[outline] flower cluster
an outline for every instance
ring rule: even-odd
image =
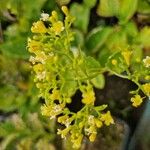
[[[28,39],[28,51],[33,54],[30,58],[35,76],[34,80],[36,83],[37,88],[39,88],[40,92],[40,96],[45,99],[45,104],[41,108],[42,114],[52,119],[54,118],[62,125],[62,129],[58,129],[58,135],[59,133],[63,139],[69,136],[75,148],[79,148],[85,135],[87,136],[92,143],[95,139],[99,128],[105,125],[108,126],[115,123],[111,115],[110,110],[104,113],[104,109],[106,109],[107,105],[95,106],[96,97],[93,86],[95,85],[92,79],[96,79],[105,71],[113,73],[116,75],[130,80],[137,84],[138,88],[136,91],[133,91],[134,96],[131,99],[132,105],[136,107],[140,106],[144,99],[139,95],[139,90],[142,90],[145,95],[150,96],[150,83],[140,84],[140,80],[143,79],[149,80],[150,73],[149,66],[149,57],[146,57],[141,64],[137,62],[133,65],[132,55],[135,54],[130,50],[123,50],[116,53],[109,57],[108,61],[105,68],[101,68],[99,62],[94,59],[93,57],[87,56],[80,49],[72,47],[72,42],[74,39],[74,33],[71,29],[71,26],[75,19],[70,13],[67,8],[63,5],[62,10],[64,14],[64,21],[61,21],[56,11],[52,11],[51,15],[42,13],[39,21],[35,22],[31,28],[32,33],[34,33],[33,37]],[[67,107],[69,103],[72,103],[72,96],[79,90],[82,94],[82,98],[80,99],[83,105],[83,107],[78,111],[76,113]],[[143,68],[144,71],[139,72],[133,68]]]
[[[34,54],[29,58],[33,66],[33,70],[35,74],[35,81],[37,86],[40,90],[40,94],[45,100],[45,104],[41,107],[41,111],[44,116],[50,117],[50,119],[56,118],[57,122],[61,124],[64,129],[58,129],[58,134],[60,134],[62,138],[66,138],[69,134],[72,142],[75,148],[79,148],[82,142],[83,136],[88,136],[91,142],[96,138],[97,133],[97,129],[102,127],[104,124],[108,126],[114,122],[111,116],[110,112],[102,113],[102,112],[106,107],[106,105],[95,107],[94,105],[95,99],[96,101],[93,85],[89,76],[93,75],[93,71],[89,70],[95,69],[95,65],[93,65],[94,69],[90,67],[88,67],[89,60],[93,62],[93,58],[88,57],[82,52],[77,49],[75,54],[71,45],[71,42],[74,38],[74,34],[70,28],[72,23],[75,19],[70,14],[67,7],[63,6],[62,10],[65,15],[65,19],[64,22],[59,20],[58,15],[56,11],[52,11],[51,16],[42,12],[40,21],[34,22],[31,30],[34,34],[34,36],[28,40],[28,46],[29,52]],[[78,89],[82,92],[82,98],[81,100],[84,105],[82,109],[75,113],[68,109],[66,104],[72,102],[72,97]]]

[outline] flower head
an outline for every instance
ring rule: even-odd
[[[93,90],[89,90],[91,91],[88,91],[82,94],[83,97],[82,102],[85,104],[89,104],[94,103],[95,99],[95,94]]]
[[[110,113],[110,111],[106,111],[108,112],[104,114],[102,114],[100,119],[103,121],[104,121],[104,122],[108,127],[110,124],[114,124],[114,121]]]
[[[132,106],[136,107],[140,106],[143,101],[143,100],[140,95],[135,95],[135,96],[131,98]]]
[[[64,29],[63,22],[61,21],[56,21],[58,22],[54,22],[52,28],[51,26],[51,30],[56,34],[54,35],[59,35]]]
[[[34,33],[46,33],[47,31],[47,29],[42,21],[38,21],[32,24],[34,25],[31,27],[31,31]]]

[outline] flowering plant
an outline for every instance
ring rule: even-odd
[[[32,64],[35,75],[35,80],[37,88],[39,88],[40,92],[40,96],[45,99],[45,104],[41,108],[42,114],[48,117],[51,119],[56,118],[58,123],[62,124],[64,128],[62,129],[58,129],[58,134],[60,134],[62,138],[66,138],[69,134],[73,145],[76,148],[80,148],[82,140],[84,136],[88,136],[90,141],[94,141],[98,132],[98,128],[102,128],[103,125],[109,126],[109,125],[114,123],[114,121],[109,110],[105,112],[107,105],[94,106],[96,101],[94,87],[99,88],[98,82],[102,77],[104,72],[108,72],[117,76],[130,80],[136,84],[138,88],[134,91],[130,91],[133,96],[131,99],[132,105],[137,108],[143,101],[145,97],[141,97],[139,94],[140,89],[146,96],[150,97],[150,83],[148,83],[150,79],[150,57],[148,56],[142,60],[134,61],[134,49],[128,48],[113,52],[108,58],[106,63],[103,65],[93,57],[89,56],[82,51],[80,47],[73,47],[72,44],[76,33],[72,31],[71,26],[75,19],[70,13],[66,6],[62,6],[62,10],[65,16],[64,21],[60,21],[57,11],[52,11],[51,17],[47,14],[42,14],[40,20],[34,23],[31,29],[32,33],[34,34],[33,37],[28,39],[28,49],[31,54],[30,60]],[[82,108],[77,111],[73,111],[68,107],[70,103],[73,103],[73,97],[78,90],[82,93],[82,97],[80,100],[82,103]],[[140,82],[144,80],[144,83]]]

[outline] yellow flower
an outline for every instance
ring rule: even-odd
[[[33,66],[33,69],[36,73],[41,72],[45,69],[44,68],[42,64],[37,64]]]
[[[93,133],[89,136],[89,140],[92,142],[94,142],[97,134],[96,132],[94,133]]]
[[[41,107],[41,111],[42,115],[46,116],[50,116],[51,108],[51,107],[44,105],[42,106]]]
[[[142,87],[144,91],[147,96],[150,96],[150,83],[145,83],[147,84],[142,85]]]
[[[41,43],[37,41],[29,39],[28,38],[28,42],[29,52],[33,53],[31,52],[36,53],[34,52],[41,49]]]
[[[82,94],[83,97],[82,102],[85,104],[89,104],[94,103],[95,99],[95,94],[93,90],[89,90],[91,91],[88,91]]]
[[[103,124],[101,120],[100,122],[100,120],[96,118],[95,121],[96,126],[99,128],[101,128]]]
[[[130,65],[130,61],[132,52],[130,51],[125,51],[121,53],[124,58],[127,65],[129,66]]]
[[[115,65],[117,64],[117,60],[116,59],[112,59],[112,64]]]
[[[146,68],[150,67],[150,57],[149,56],[145,56],[147,57],[144,59],[143,60],[145,67],[148,67]]]
[[[81,145],[83,137],[83,136],[84,135],[80,134],[77,133],[78,136],[73,137],[72,135],[71,137],[71,141],[73,144],[73,148],[79,149]]]
[[[46,33],[47,31],[47,29],[42,21],[38,21],[32,24],[34,25],[31,27],[31,31],[34,33]]]
[[[108,112],[106,114],[102,114],[100,119],[103,121],[104,121],[104,122],[108,127],[110,124],[114,124],[114,121],[110,113],[110,111],[106,111]]]
[[[52,95],[51,93],[50,98],[53,100],[59,100],[60,98],[60,91],[55,89],[52,91]]]
[[[135,95],[135,96],[131,98],[132,106],[136,107],[140,106],[143,101],[143,100],[140,95]]]
[[[51,28],[53,32],[57,35],[59,35],[64,29],[63,22],[59,21],[58,21],[54,23],[53,22],[53,26]]]

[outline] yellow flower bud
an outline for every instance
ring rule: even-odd
[[[136,107],[140,106],[143,101],[143,100],[140,95],[135,95],[135,96],[131,98],[132,106]]]
[[[66,6],[62,6],[62,8],[61,8],[63,12],[66,16],[69,14],[68,8]]]
[[[92,142],[94,142],[96,138],[97,133],[93,133],[89,136],[89,140]]]
[[[115,65],[117,64],[117,60],[116,59],[112,59],[112,64]]]
[[[52,11],[52,16],[57,22],[58,19],[58,15],[56,11]]]

